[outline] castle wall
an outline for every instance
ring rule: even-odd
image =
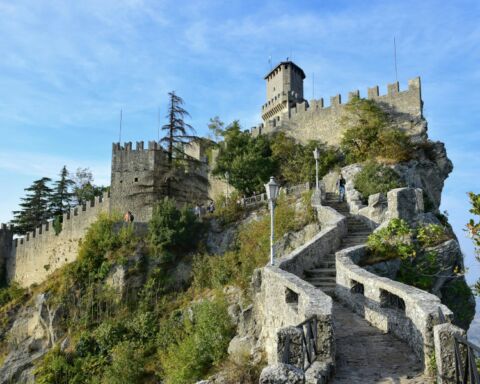
[[[109,213],[110,199],[107,193],[103,197],[99,197],[83,206],[72,208],[69,213],[63,215],[62,231],[57,235],[50,223],[44,224],[22,238],[15,239],[11,243],[10,254],[6,260],[7,280],[17,282],[22,286],[27,287],[34,283],[39,283],[45,280],[52,272],[66,264],[75,260],[78,254],[79,242],[83,237],[87,229],[97,218],[99,213]]]
[[[298,104],[287,113],[283,114],[279,123],[274,125],[266,123],[261,129],[253,129],[252,134],[267,134],[278,130],[282,130],[302,143],[306,143],[310,140],[319,140],[335,146],[340,143],[343,131],[341,123],[345,105],[342,101],[341,95],[337,95],[330,98],[330,105],[326,107],[323,99],[315,100]],[[406,131],[410,136],[421,136],[425,133],[426,125],[423,119],[422,111],[423,103],[421,99],[421,87],[420,78],[409,80],[408,90],[400,91],[398,82],[388,85],[386,94],[380,95],[378,85],[367,90],[367,98],[374,100],[395,120],[395,124]],[[355,96],[360,96],[360,92],[357,90],[349,93],[349,100]]]
[[[6,282],[6,265],[7,261],[11,254],[13,234],[11,227],[1,223],[0,232],[0,286]]]

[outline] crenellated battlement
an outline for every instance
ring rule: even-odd
[[[123,152],[135,152],[158,151],[164,151],[161,145],[156,141],[148,141],[146,148],[144,141],[137,141],[134,149],[132,142],[127,142],[123,143],[123,146],[118,142],[112,144],[112,153]]]
[[[46,279],[49,273],[76,259],[80,242],[89,226],[95,221],[100,213],[108,213],[110,209],[110,192],[105,193],[82,205],[74,207],[64,214],[61,233],[56,235],[51,222],[44,223],[22,237],[13,239],[13,232],[11,227],[3,224],[0,228],[0,238],[4,238],[4,243],[0,250],[3,261],[6,265],[7,281],[16,280],[21,286],[28,286],[34,283],[38,283]],[[5,239],[4,233],[9,231],[10,237],[8,245]]]
[[[327,106],[323,98],[297,103],[281,114],[279,118],[268,121],[251,131],[254,135],[273,132],[280,129],[302,142],[306,142],[310,140],[320,140],[332,145],[339,144],[343,128],[340,122],[344,107],[342,95],[338,94],[329,98],[329,102]],[[394,116],[397,121],[399,127],[404,128],[408,134],[420,136],[425,133],[425,125],[417,124],[423,117],[420,77],[417,77],[408,81],[408,89],[401,90],[398,82],[386,85],[386,93],[381,93],[378,85],[367,88],[364,97],[378,102],[380,106]],[[358,89],[348,92],[346,100],[350,101],[355,97],[363,97]]]
[[[109,208],[110,192],[104,192],[103,196],[98,196],[86,203],[72,208],[67,212],[63,214],[62,232],[67,228],[84,223],[86,217],[91,218],[92,214],[96,216],[100,211],[104,211],[108,212]],[[15,238],[13,241],[14,248],[18,248],[22,246],[27,246],[37,239],[44,240],[45,237],[56,236],[51,223],[50,222],[46,222],[36,228],[32,231],[26,233],[23,237]],[[6,224],[2,224],[2,230],[4,225]]]

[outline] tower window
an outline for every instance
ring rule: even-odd
[[[120,183],[123,183],[123,180],[120,180]]]
[[[134,180],[136,182],[138,182],[138,177],[135,177]]]

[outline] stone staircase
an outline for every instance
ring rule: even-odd
[[[368,226],[359,219],[349,214],[348,203],[338,201],[338,195],[331,193],[327,193],[324,204],[335,209],[338,212],[347,217],[347,221],[348,233],[346,237],[342,239],[342,242],[338,250],[365,243],[371,230]],[[304,271],[305,275],[305,280],[328,294],[333,294],[335,289],[336,281],[335,254],[332,253],[325,256],[318,264],[316,268]]]

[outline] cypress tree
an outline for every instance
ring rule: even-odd
[[[69,178],[69,174],[65,165],[60,172],[60,180],[55,181],[52,195],[51,196],[51,210],[54,217],[61,216],[70,209],[73,197],[73,193],[71,191],[72,186],[74,185],[74,181]]]
[[[52,180],[46,177],[41,178],[41,179],[34,181],[32,185],[24,190],[27,192],[26,197],[22,198],[21,209],[13,212],[14,216],[12,223],[15,229],[15,233],[20,234],[24,234],[35,229],[37,227],[51,218],[52,214],[50,205],[52,190],[47,184]]]
[[[161,142],[166,144],[169,164],[171,165],[176,154],[185,155],[183,151],[183,145],[190,143],[192,140],[197,139],[194,128],[184,121],[185,117],[190,117],[189,113],[182,107],[184,103],[183,99],[177,95],[176,95],[174,91],[168,93],[170,99],[169,104],[167,117],[168,123],[163,126],[161,130],[166,131],[165,135],[161,140]]]

